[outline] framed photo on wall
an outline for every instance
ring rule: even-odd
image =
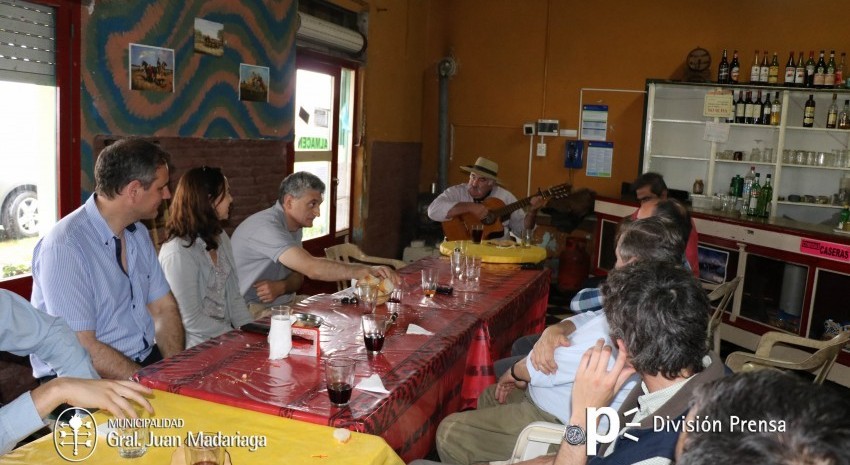
[[[270,67],[257,66],[241,63],[239,75],[239,99],[243,101],[268,102],[268,87],[270,72]]]
[[[200,18],[195,18],[194,23],[194,48],[195,52],[221,57],[224,53],[224,28],[223,24],[210,21]]]
[[[129,86],[131,90],[168,92],[174,92],[174,50],[152,46],[130,43],[129,48]]]

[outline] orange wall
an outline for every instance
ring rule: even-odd
[[[570,171],[563,167],[564,138],[547,138],[548,154],[545,158],[532,157],[532,190],[571,180],[576,187],[589,187],[604,195],[619,195],[621,181],[631,181],[638,173],[644,94],[612,92],[617,89],[643,91],[646,78],[679,78],[687,52],[698,46],[708,49],[713,59],[713,76],[723,47],[740,50],[743,72],[747,76],[754,49],[777,51],[783,64],[790,49],[806,51],[835,48],[839,52],[850,48],[850,34],[846,34],[850,8],[845,0],[765,0],[694,2],[675,0],[647,0],[595,2],[572,0],[371,0],[365,112],[367,140],[422,141],[423,159],[419,190],[424,190],[437,179],[437,62],[451,51],[459,66],[458,73],[450,81],[449,119],[453,129],[449,184],[463,182],[467,176],[457,167],[473,162],[477,156],[486,156],[498,161],[504,184],[519,196],[525,195],[528,172],[529,139],[521,134],[522,124],[540,118],[559,119],[563,128],[578,128],[581,89],[609,89],[604,91],[585,91],[583,103],[602,103],[610,105],[608,140],[615,142],[613,178],[586,178],[584,169]]]

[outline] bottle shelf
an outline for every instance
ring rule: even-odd
[[[776,204],[779,205],[787,205],[803,207],[830,208],[828,209],[840,209],[844,208],[841,205],[825,204],[812,203],[808,202],[794,202],[785,200],[783,201],[777,201]]]
[[[850,130],[846,129],[828,128],[813,127],[791,126],[786,126],[786,130],[803,131],[817,132],[834,133],[842,134],[846,135],[850,135]]]
[[[684,124],[689,125],[705,125],[706,123],[712,121],[699,121],[679,119],[657,118],[659,119],[653,119],[652,121],[656,123]]]
[[[783,169],[788,168],[808,169],[831,170],[845,171],[850,170],[850,167],[840,167],[824,166],[806,165],[792,164],[788,164],[782,163]]]
[[[732,164],[750,165],[761,166],[774,166],[777,164],[773,162],[761,162],[741,160],[734,160],[718,159],[714,161],[717,163]]]
[[[688,161],[697,161],[706,162],[710,161],[708,158],[704,157],[683,156],[679,155],[660,154],[654,154],[650,156],[655,159],[666,159]]]

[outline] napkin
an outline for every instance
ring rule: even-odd
[[[415,324],[409,324],[406,335],[407,334],[422,335],[433,335],[434,333],[425,329],[422,327]]]
[[[369,377],[364,379],[358,384],[354,387],[357,389],[379,393],[389,394],[389,392],[384,386],[380,378],[377,374],[374,374]]]

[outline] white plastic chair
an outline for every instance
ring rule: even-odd
[[[713,343],[713,349],[715,353],[720,354],[720,333],[719,328],[722,321],[723,315],[733,300],[734,294],[741,280],[741,276],[737,276],[732,280],[719,285],[708,294],[708,300],[711,302],[718,301],[710,318],[707,330],[707,340]]]
[[[370,256],[363,253],[357,245],[349,243],[343,243],[326,248],[325,252],[327,259],[335,260],[347,263],[361,263],[369,265],[386,265],[398,270],[408,264],[400,260],[380,257]],[[337,281],[338,291],[348,288],[351,284],[349,280]]]
[[[566,426],[560,424],[542,421],[538,421],[530,424],[523,429],[518,438],[509,463],[515,463],[535,458],[547,454],[551,445],[561,444]]]

